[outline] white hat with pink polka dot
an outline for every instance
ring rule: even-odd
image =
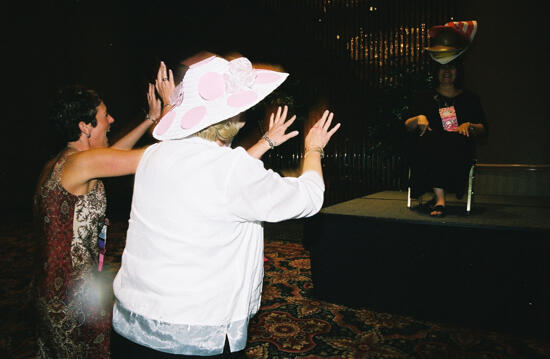
[[[187,137],[209,126],[230,118],[250,108],[262,100],[284,82],[289,74],[265,69],[254,69],[250,61],[243,57],[228,61],[215,55],[190,66],[182,80],[183,96],[181,103],[175,105],[160,121],[153,131],[153,136],[159,140],[173,140]]]

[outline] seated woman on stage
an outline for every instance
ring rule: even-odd
[[[470,166],[472,165],[475,154],[475,142],[473,136],[485,135],[487,128],[484,113],[478,95],[457,86],[458,67],[454,61],[449,63],[438,65],[436,87],[418,94],[413,100],[410,110],[410,116],[405,122],[406,128],[414,134],[408,137],[407,147],[411,172],[410,182],[411,190],[411,197],[417,198],[426,192],[434,190],[434,204],[430,211],[430,216],[441,217],[445,215],[445,192],[455,193],[458,199],[464,195]]]

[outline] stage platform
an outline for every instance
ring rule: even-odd
[[[464,201],[447,200],[448,215],[443,218],[432,218],[425,207],[415,204],[408,209],[406,192],[386,191],[377,193],[324,208],[319,214],[304,223],[304,245],[310,250],[314,293],[320,299],[355,307],[364,307],[379,311],[412,316],[416,318],[529,335],[549,335],[550,303],[550,200],[546,198],[499,196],[475,196],[470,214],[466,214]]]

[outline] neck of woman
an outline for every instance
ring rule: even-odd
[[[223,142],[218,139],[217,138],[215,142],[221,147],[229,147],[229,144],[227,144]]]
[[[454,97],[460,93],[461,91],[456,88],[453,84],[440,84],[436,89],[437,92],[446,97]]]
[[[78,151],[82,151],[86,150],[90,148],[89,143],[86,141],[85,143],[82,139],[78,139],[80,140],[68,142],[67,144],[67,148],[71,150]]]

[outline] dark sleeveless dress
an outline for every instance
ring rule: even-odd
[[[61,172],[68,155],[66,151],[61,153],[49,174],[37,191],[34,198],[34,210],[39,240],[34,281],[36,298],[38,358],[108,358],[112,311],[112,283],[102,279],[102,272],[98,272],[98,235],[104,223],[106,207],[106,199],[103,183],[98,180],[92,191],[85,195],[74,195],[66,191],[60,184]]]

